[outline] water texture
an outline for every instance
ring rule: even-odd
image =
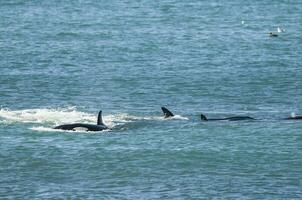
[[[302,114],[302,72],[301,68],[302,42],[301,34],[302,4],[299,0],[258,1],[246,0],[236,0],[229,2],[220,0],[206,1],[188,0],[151,1],[141,0],[130,1],[86,0],[68,1],[9,0],[0,2],[0,199],[302,199],[302,122],[281,120],[293,113]],[[57,125],[76,122],[96,123],[97,112],[103,109],[104,121],[112,130],[97,133],[56,131],[51,128]],[[202,112],[211,118],[238,115],[249,115],[257,121],[215,122],[202,122],[199,117]],[[160,106],[165,106],[178,116],[165,121]],[[279,37],[268,37],[268,32],[279,33]],[[286,31],[277,32],[278,27]]]

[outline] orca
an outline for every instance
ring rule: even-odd
[[[269,33],[269,37],[278,37],[278,34],[271,32]]]
[[[164,118],[170,118],[174,116],[174,114],[166,108],[165,107],[161,107],[162,110],[164,114]]]
[[[68,130],[75,131],[102,131],[108,129],[108,127],[103,123],[102,116],[102,111],[99,111],[98,116],[97,123],[96,125],[92,124],[76,123],[71,124],[67,124],[61,125],[54,127],[54,129]]]
[[[292,117],[285,118],[285,120],[302,120],[302,116],[290,116]]]
[[[204,121],[220,121],[224,120],[229,121],[233,121],[248,120],[255,120],[254,118],[247,116],[236,116],[232,117],[220,118],[216,118],[208,119],[205,115],[201,114],[201,120]]]

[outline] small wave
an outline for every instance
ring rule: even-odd
[[[79,33],[73,32],[61,32],[56,34],[58,35],[56,36],[61,37],[78,37],[79,35]]]

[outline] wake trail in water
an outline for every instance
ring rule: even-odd
[[[78,111],[73,107],[67,107],[69,108],[49,109],[45,108],[39,109],[29,109],[17,110],[13,110],[2,108],[0,111],[0,118],[3,118],[2,122],[11,123],[17,123],[15,122],[24,123],[36,123],[38,124],[43,123],[47,123],[57,125],[62,123],[83,122],[92,122],[96,120],[94,115],[91,114]]]
[[[97,120],[97,113],[88,113],[77,110],[76,107],[70,107],[66,108],[46,108],[34,109],[12,110],[4,108],[0,109],[0,123],[12,124],[17,123],[26,123],[35,124],[35,126],[30,128],[31,130],[42,131],[59,131],[52,128],[56,126],[64,124],[77,123],[81,123],[96,124]],[[160,121],[167,120],[162,116],[136,116],[130,115],[126,113],[122,113],[118,114],[112,114],[103,116],[104,123],[111,129],[119,127],[124,126],[129,123],[133,122],[144,121]],[[173,120],[187,120],[189,119],[184,117],[177,115],[170,119]],[[78,132],[83,132],[82,130]]]

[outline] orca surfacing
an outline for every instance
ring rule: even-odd
[[[68,130],[71,131],[102,131],[108,129],[108,127],[103,123],[102,116],[102,111],[99,111],[97,122],[97,124],[96,125],[92,124],[77,123],[61,125],[54,127],[54,129]]]
[[[162,110],[164,114],[164,118],[170,118],[174,116],[174,114],[166,108],[165,107],[161,107]]]
[[[247,116],[238,116],[230,117],[222,118],[218,118],[208,119],[205,115],[201,114],[201,120],[204,121],[220,121],[224,120],[229,121],[233,121],[248,120],[255,120],[254,118]]]
[[[292,116],[290,117],[283,119],[285,120],[302,120],[302,116]]]

